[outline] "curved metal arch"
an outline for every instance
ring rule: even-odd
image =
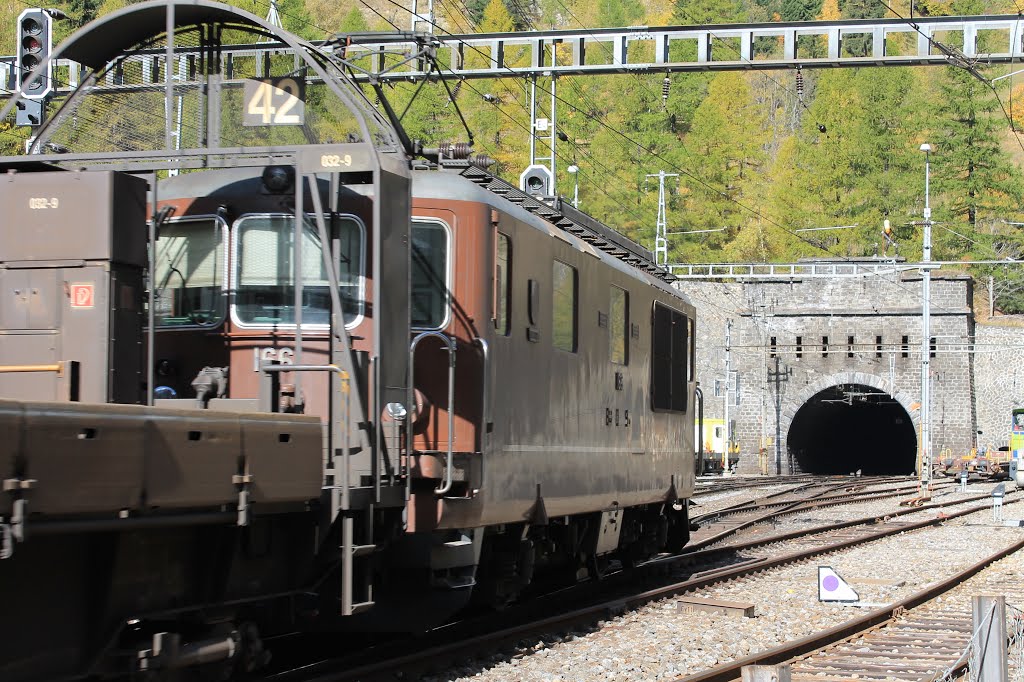
[[[347,92],[339,85],[339,79],[329,75],[315,55],[328,62],[329,58],[311,43],[244,10],[211,0],[147,0],[124,8],[84,26],[55,48],[46,61],[33,69],[31,77],[42,75],[50,64],[61,58],[71,59],[88,67],[91,73],[83,79],[80,87],[92,83],[97,72],[137,45],[166,32],[168,7],[173,7],[175,29],[212,23],[249,27],[278,40],[299,55],[356,117],[364,140],[374,144],[367,118],[373,117],[381,129],[389,132],[393,147],[401,148],[394,130],[369,104],[363,93],[351,83],[352,92]],[[18,92],[0,111],[0,120],[6,119],[22,97]],[[44,138],[48,126],[44,126],[39,137]],[[359,106],[357,98],[368,106]]]
[[[222,3],[205,0],[149,0],[116,11],[81,28],[53,51],[53,58],[64,57],[98,70],[121,54],[149,38],[163,34],[166,28],[166,13],[168,5],[174,6],[175,29],[209,23],[249,25],[277,38],[294,49],[299,49],[301,40],[281,28],[272,25],[257,16],[243,10]],[[303,49],[314,49],[307,42]]]

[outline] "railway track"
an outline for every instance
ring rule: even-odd
[[[779,490],[749,499],[721,506],[716,506],[694,518],[708,517],[751,510],[755,508],[774,508],[792,503],[809,501],[830,493],[841,495],[843,491],[854,492],[871,486],[884,485],[895,485],[904,490],[917,489],[916,480],[909,478],[844,478],[838,480],[834,479],[795,482],[792,487]],[[741,490],[751,490],[761,486],[722,489],[711,489],[695,493],[694,497],[713,494],[726,495]],[[706,501],[695,501],[691,497],[691,505],[696,508],[711,504]]]
[[[920,680],[955,679],[964,673],[970,664],[969,647],[973,635],[971,595],[1005,595],[1008,605],[1024,605],[1024,587],[1011,577],[1020,574],[1020,558],[1011,569],[997,564],[1024,548],[1023,539],[916,593],[821,633],[748,657],[717,666],[697,674],[678,678],[677,682],[728,682],[739,679],[744,666],[789,663],[791,680],[802,682],[836,682],[842,680]],[[955,590],[956,594],[939,599]]]
[[[814,476],[803,474],[801,475],[770,477],[737,477],[707,476],[697,477],[695,495],[699,495],[722,491],[774,487],[785,485],[798,485],[814,480]]]
[[[867,490],[860,488],[827,489],[804,498],[793,498],[791,490],[781,494],[774,499],[742,504],[694,517],[700,528],[693,532],[684,553],[692,553],[713,546],[742,531],[746,531],[779,518],[819,508],[898,497],[917,490],[917,484],[901,484],[889,490]],[[924,505],[917,507],[909,507],[903,511],[894,512],[889,516],[900,516],[917,510],[935,508],[942,505]],[[981,499],[988,496],[983,495],[973,499]]]
[[[929,527],[944,521],[978,511],[977,507],[919,521],[876,523],[879,519],[871,517],[845,523],[843,528],[824,526],[699,551],[650,563],[628,580],[616,575],[601,585],[612,592],[596,602],[593,592],[569,590],[545,597],[543,610],[532,604],[513,608],[498,618],[474,619],[439,629],[415,641],[415,651],[408,640],[394,642],[363,652],[360,656],[343,661],[325,661],[274,676],[278,680],[314,680],[325,682],[354,680],[395,679],[396,674],[412,678],[445,665],[490,652],[515,642],[546,633],[591,627],[593,623],[614,614],[636,609],[647,603],[880,539],[892,535]],[[713,564],[715,557],[749,548],[816,536],[821,537],[801,547],[790,545],[780,554],[718,567]],[[903,511],[909,514],[975,501],[986,496],[978,496]],[[683,580],[666,580],[664,576],[678,570],[688,571]],[[634,587],[637,580],[656,586],[637,594]],[[817,499],[818,503],[841,504],[840,500]]]

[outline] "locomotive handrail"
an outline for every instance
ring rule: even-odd
[[[65,365],[65,361],[60,361],[54,364],[20,365],[0,365],[0,373],[40,372],[55,372],[59,376],[63,376],[64,369]]]
[[[299,364],[295,365],[283,364],[265,364],[261,364],[261,370],[268,372],[314,371],[329,371],[337,373],[343,377],[347,374],[345,370],[333,364],[321,365],[305,365]]]
[[[414,366],[414,354],[419,342],[425,338],[432,337],[441,339],[445,344],[449,357],[448,396],[448,443],[446,461],[445,482],[439,487],[434,490],[435,494],[442,495],[448,493],[452,487],[453,447],[455,437],[454,428],[454,394],[456,346],[454,338],[437,331],[424,331],[417,335],[410,344],[409,359],[409,382],[407,402],[411,408],[414,404],[415,397]],[[412,457],[414,441],[414,430],[411,423],[407,429],[407,457]]]
[[[483,360],[483,384],[482,388],[483,414],[483,423],[484,433],[486,433],[489,426],[493,422],[492,409],[490,403],[490,354],[489,345],[485,339],[478,337],[473,341],[482,348]],[[481,450],[482,448],[482,439],[481,437]]]
[[[699,386],[695,386],[694,390],[695,400],[697,406],[699,439],[696,445],[697,455],[697,470],[695,475],[702,475],[704,467],[704,408],[703,391]]]

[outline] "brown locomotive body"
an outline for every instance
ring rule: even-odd
[[[691,475],[685,454],[693,449],[684,409],[653,409],[650,389],[655,304],[680,312],[692,325],[693,309],[672,288],[449,170],[415,171],[412,204],[413,280],[413,334],[437,330],[455,341],[453,493],[439,497],[431,492],[443,475],[448,444],[448,349],[434,338],[418,345],[415,355],[414,480],[409,518],[409,532],[494,525],[528,520],[541,499],[548,516],[565,516],[617,506],[628,507],[665,501],[667,495],[688,496],[692,489],[681,484]],[[184,226],[223,222],[223,259],[231,272],[220,285],[221,310],[200,326],[173,320],[157,336],[157,363],[168,370],[158,380],[185,394],[190,380],[205,366],[230,366],[228,398],[256,400],[259,363],[268,359],[295,361],[294,327],[266,317],[245,321],[240,313],[246,255],[242,254],[241,233],[254,220],[285,218],[279,196],[260,194],[259,177],[232,182],[239,195],[212,190],[198,198],[179,198],[172,181],[159,189],[166,205],[176,208],[176,235]],[[553,270],[569,267],[573,300],[559,313],[571,315],[569,350],[556,347]],[[350,330],[357,353],[370,348],[372,331],[365,313],[373,301],[354,301]],[[303,384],[305,413],[327,416],[326,384],[322,375]],[[326,331],[308,324],[302,351],[307,362],[322,363],[328,358]],[[364,197],[355,196],[339,211],[363,233],[367,222]],[[692,394],[692,343],[680,366]],[[216,213],[226,205],[238,214],[229,227]],[[352,289],[369,290],[368,282],[352,281]],[[217,181],[218,173],[185,180]],[[365,262],[360,248],[350,259]],[[352,279],[373,279],[366,271]],[[622,301],[613,312],[613,296]]]
[[[265,661],[261,636],[299,630],[416,630],[440,623],[471,601],[497,606],[544,586],[599,576],[612,560],[627,566],[686,543],[694,470],[694,310],[641,248],[556,199],[544,200],[509,186],[475,165],[438,154],[414,167],[396,132],[366,102],[347,95],[331,57],[242,11],[202,0],[135,4],[70,38],[66,55],[96,70],[96,83],[158,35],[172,55],[175,37],[199,30],[204,56],[195,78],[206,86],[183,90],[211,122],[195,150],[171,149],[169,132],[135,155],[94,152],[3,159],[0,196],[9,208],[0,242],[0,424],[7,436],[0,446],[0,595],[25,618],[0,620],[0,678],[12,680],[177,671],[212,665],[250,670]],[[303,142],[258,148],[218,146],[225,119],[239,114],[227,93],[244,80],[219,60],[231,35],[239,55],[263,49],[245,31],[291,50],[281,69],[303,60],[313,87],[342,99],[357,123],[354,142],[317,144],[320,118],[303,129]],[[57,116],[39,139],[82,143],[73,118]],[[19,242],[15,226],[27,225],[33,237]],[[274,55],[256,63],[273,74]]]

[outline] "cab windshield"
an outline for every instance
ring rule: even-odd
[[[295,325],[294,244],[294,218],[289,215],[244,216],[235,225],[235,246],[236,250],[234,320],[242,326]],[[354,325],[362,312],[363,228],[354,217],[326,217],[329,233],[334,235],[335,246],[332,250],[339,255],[335,263],[346,327]],[[323,248],[312,217],[307,217],[301,245],[302,301],[302,325],[325,326],[330,324],[331,300],[328,275],[324,265]]]
[[[163,327],[202,326],[215,326],[223,320],[225,309],[225,290],[222,282],[226,273],[225,260],[224,226],[216,217],[197,219],[182,219],[166,222],[160,228],[155,248],[155,317],[157,325]]]

